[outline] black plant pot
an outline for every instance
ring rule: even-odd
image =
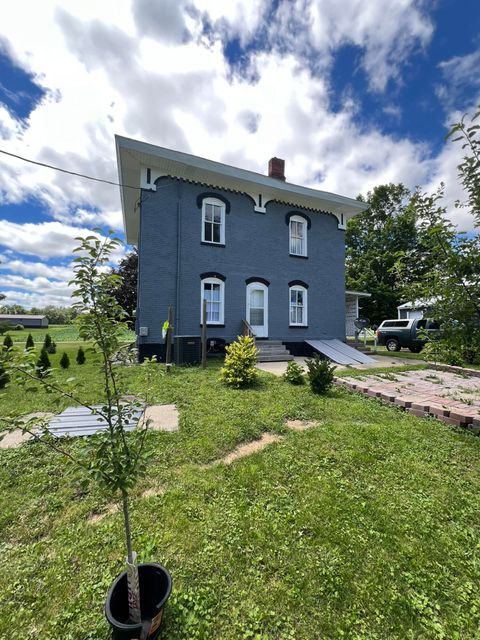
[[[130,640],[144,638],[151,640],[158,638],[164,607],[170,595],[172,587],[172,580],[170,574],[162,565],[154,563],[138,564],[142,623],[134,624],[129,623],[127,583],[127,573],[125,572],[118,576],[109,591],[105,606],[105,615],[112,628],[112,640]]]

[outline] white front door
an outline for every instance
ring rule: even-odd
[[[262,283],[253,282],[247,286],[247,312],[246,317],[256,337],[268,337],[268,287]]]

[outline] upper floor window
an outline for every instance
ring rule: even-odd
[[[289,301],[290,325],[297,326],[307,326],[307,290],[304,286],[296,285],[289,288]]]
[[[218,278],[204,278],[201,283],[201,299],[202,303],[200,320],[202,323],[203,304],[203,300],[206,300],[206,318],[207,324],[224,324],[224,282]]]
[[[289,251],[291,255],[307,256],[307,222],[303,217],[297,216],[291,216],[289,223],[290,249]]]
[[[225,205],[220,199],[210,198],[203,198],[202,209],[202,241],[215,244],[225,244]]]

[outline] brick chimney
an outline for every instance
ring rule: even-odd
[[[274,157],[269,160],[268,169],[268,176],[274,178],[284,181],[286,179],[284,174],[285,170],[285,160],[275,157]]]

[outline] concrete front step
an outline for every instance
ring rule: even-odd
[[[283,345],[283,342],[279,340],[258,339],[257,339],[256,341],[256,345],[257,347],[264,346],[276,346]]]
[[[290,352],[286,350],[281,351],[279,350],[280,351],[259,352],[257,355],[257,359],[260,359],[259,360],[264,357],[285,357],[290,355]]]
[[[257,359],[258,362],[262,362],[287,361],[293,360],[295,358],[290,353],[286,352],[285,354],[279,355],[259,355]]]

